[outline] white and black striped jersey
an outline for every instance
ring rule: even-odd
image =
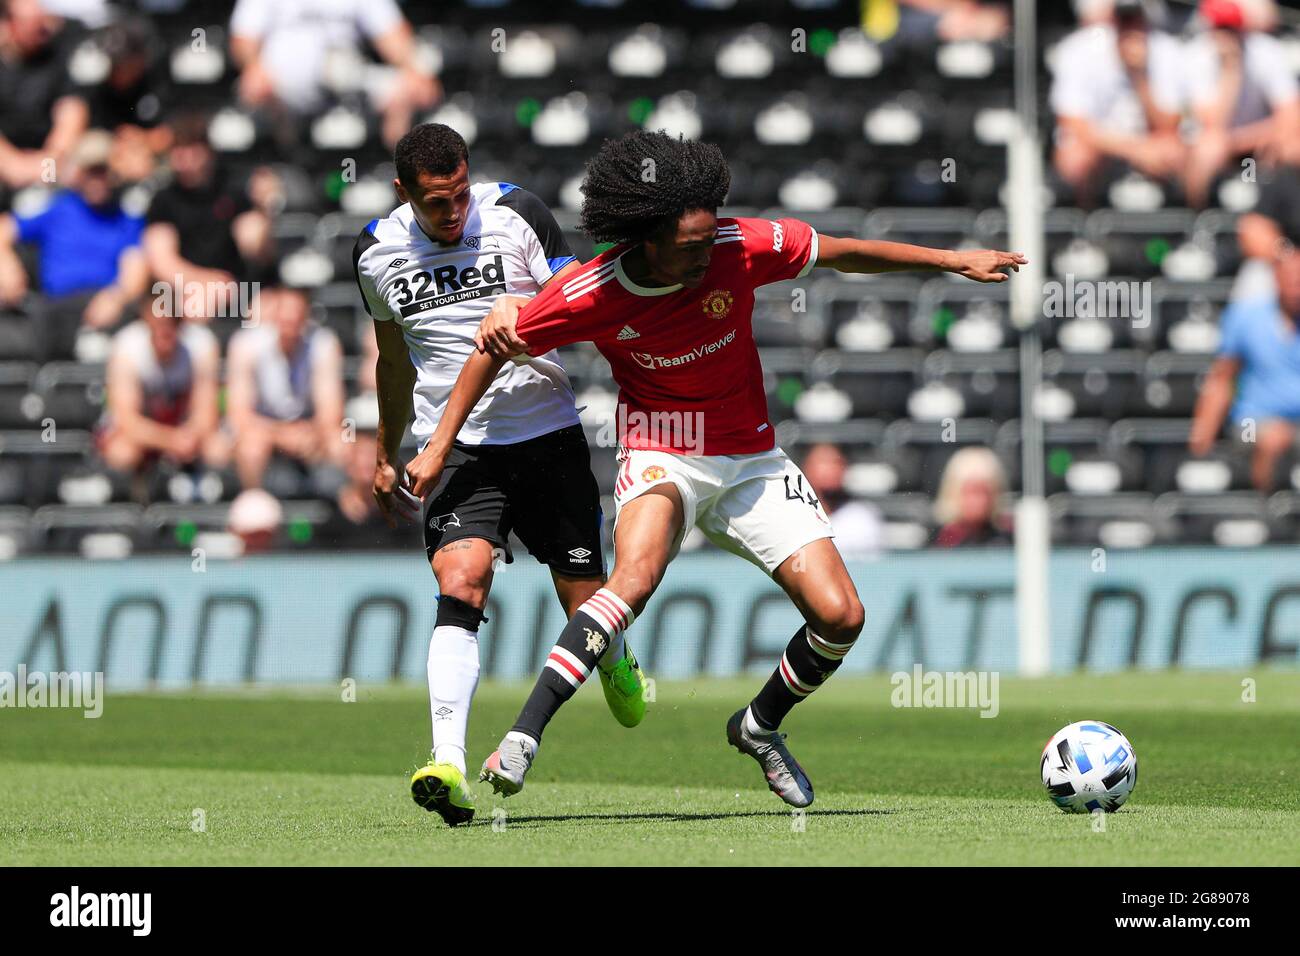
[[[548,208],[533,194],[508,183],[473,184],[464,230],[458,243],[446,246],[430,239],[420,228],[408,203],[396,208],[388,217],[371,221],[359,235],[354,248],[354,271],[367,310],[376,320],[399,322],[416,371],[413,432],[422,447],[434,431],[462,366],[475,350],[474,334],[499,294],[533,296],[558,271],[575,259]],[[461,430],[457,440],[466,444],[508,444],[523,441],[579,422],[572,387],[555,351],[527,364],[506,363]]]

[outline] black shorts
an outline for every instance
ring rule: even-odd
[[[602,515],[598,487],[590,467],[590,454],[582,427],[576,424],[526,441],[503,445],[454,445],[426,507],[424,523],[425,544],[430,560],[437,549],[462,538],[482,538],[503,551],[507,563],[514,561],[508,542],[512,530],[538,561],[567,576],[588,577],[604,574],[601,534]]]

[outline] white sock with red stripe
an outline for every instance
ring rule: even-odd
[[[543,669],[512,730],[540,742],[543,729],[562,704],[569,699],[586,680],[592,669],[613,648],[617,647],[618,656],[622,657],[622,634],[635,618],[629,606],[608,588],[602,588],[580,606],[547,656]]]

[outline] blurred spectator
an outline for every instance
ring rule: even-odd
[[[46,13],[38,0],[0,0],[0,110],[0,181],[12,189],[51,179],[52,171],[45,161],[52,160],[57,164],[81,137],[88,124],[88,106],[76,90],[68,71],[69,48],[64,40],[62,20]]]
[[[373,406],[373,397],[377,389],[376,369],[379,358],[379,349],[373,321],[357,322],[356,338],[360,347],[360,362],[357,375],[357,386],[363,394],[367,409]]]
[[[1300,420],[1300,335],[1296,335],[1300,314],[1300,252],[1290,247],[1275,259],[1277,298],[1235,303],[1223,312],[1221,348],[1208,374],[1197,403],[1191,428],[1190,449],[1196,456],[1210,453],[1230,411],[1238,432],[1235,438],[1253,446],[1251,469],[1252,485],[1265,492],[1274,486],[1278,464],[1294,444],[1296,425]]]
[[[348,444],[345,464],[346,482],[339,491],[336,501],[340,512],[347,521],[354,525],[372,524],[376,527],[385,526],[373,490],[377,443],[376,431],[371,430],[358,430],[354,441]]]
[[[417,65],[413,31],[393,0],[282,0],[274,4],[259,0],[238,0],[231,19],[231,52],[241,71],[238,89],[240,98],[248,105],[295,117],[318,115],[328,103],[324,81],[331,57],[340,54],[358,56],[363,36],[383,59],[398,73],[382,90],[371,89],[372,106],[382,114],[384,143],[390,148],[411,127],[414,111],[431,107],[442,93],[438,79]]]
[[[1197,207],[1206,206],[1215,177],[1248,156],[1265,165],[1293,159],[1300,131],[1300,88],[1281,43],[1271,36],[1246,29],[1243,7],[1235,0],[1203,0],[1198,11],[1208,30],[1189,43],[1187,72],[1192,109],[1200,127],[1190,154],[1186,177],[1188,203]]]
[[[1130,167],[1158,180],[1172,180],[1181,168],[1186,153],[1177,131],[1183,103],[1182,54],[1178,40],[1155,28],[1141,0],[1116,0],[1110,19],[1079,28],[1063,40],[1057,49],[1050,99],[1057,125],[1054,165],[1080,205],[1093,206],[1106,176]]]
[[[1274,264],[1285,243],[1300,245],[1300,166],[1284,165],[1261,171],[1259,178],[1259,198],[1254,209],[1239,218],[1237,228],[1239,245],[1244,260],[1232,290],[1232,301],[1246,301],[1259,298],[1275,298]]]
[[[59,192],[42,212],[32,216],[0,215],[0,305],[16,305],[22,301],[29,287],[26,271],[14,248],[16,243],[31,243],[37,248],[41,295],[30,309],[42,358],[72,356],[80,327],[106,329],[117,324],[125,307],[144,292],[148,280],[147,269],[139,246],[144,220],[124,211],[117,199],[109,163],[112,141],[108,133],[96,130],[84,134],[71,155],[71,189]]]
[[[954,547],[1009,544],[1012,540],[1010,520],[1001,512],[1001,498],[1006,489],[1006,475],[1001,463],[995,454],[987,448],[972,446],[958,450],[951,458],[945,468],[935,503],[935,516],[940,526],[934,544],[939,547]]]
[[[183,467],[201,462],[217,468],[223,465],[227,454],[219,430],[218,392],[219,344],[207,328],[183,321],[168,289],[164,294],[143,299],[138,318],[114,335],[107,371],[107,412],[98,434],[98,447],[106,465],[115,470],[134,474],[162,458]]]
[[[913,34],[922,30],[944,42],[971,41],[993,42],[1007,35],[1010,27],[1010,8],[1006,3],[975,0],[901,0],[902,30]]]
[[[270,550],[274,545],[283,520],[283,510],[278,500],[260,487],[243,490],[232,502],[227,517],[228,531],[240,538],[243,554],[255,554]]]
[[[217,294],[217,298],[203,297],[220,308],[229,305],[219,298],[233,289],[232,283],[263,275],[269,267],[273,249],[270,220],[264,212],[253,206],[246,194],[224,174],[207,139],[207,120],[194,113],[180,118],[174,125],[174,141],[168,156],[173,181],[155,196],[149,210],[143,245],[152,276],[188,289],[196,282]],[[208,318],[195,315],[191,319]]]
[[[1114,12],[1114,0],[1072,0],[1072,7],[1079,26],[1086,26],[1111,23]]]
[[[259,297],[257,326],[237,332],[230,341],[227,367],[228,411],[235,438],[234,457],[240,481],[245,488],[261,487],[273,453],[295,463],[312,476],[312,493],[331,498],[338,487],[324,488],[343,459],[342,427],[345,396],[342,378],[342,351],[336,334],[310,321],[310,302],[305,290],[282,288],[264,288]],[[274,490],[286,498],[298,492],[294,483],[286,478],[283,488],[277,483]]]
[[[1272,0],[1237,0],[1238,4],[1242,8],[1246,29],[1268,33],[1276,29],[1279,22],[1277,4]]]
[[[113,13],[109,6],[108,0],[42,0],[42,7],[49,13],[69,20],[78,21],[90,30],[102,28],[111,20]],[[148,8],[151,4],[152,0],[139,0],[138,5]],[[175,2],[175,0],[164,0],[164,2]]]
[[[99,46],[109,61],[109,70],[103,81],[87,92],[92,126],[112,131],[115,139],[113,168],[124,181],[138,181],[148,178],[153,172],[157,158],[170,143],[170,132],[164,121],[170,98],[170,79],[166,64],[158,55],[158,41],[147,21],[130,17],[106,27],[99,40]]]
[[[883,548],[883,522],[878,509],[859,501],[851,500],[844,488],[844,479],[849,465],[842,451],[832,443],[815,444],[807,453],[801,466],[804,474],[830,519],[837,547],[845,558],[865,558],[878,556]]]

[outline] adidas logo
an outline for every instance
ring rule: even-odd
[[[615,338],[619,341],[625,341],[638,338],[641,336],[629,325],[625,325]]]

